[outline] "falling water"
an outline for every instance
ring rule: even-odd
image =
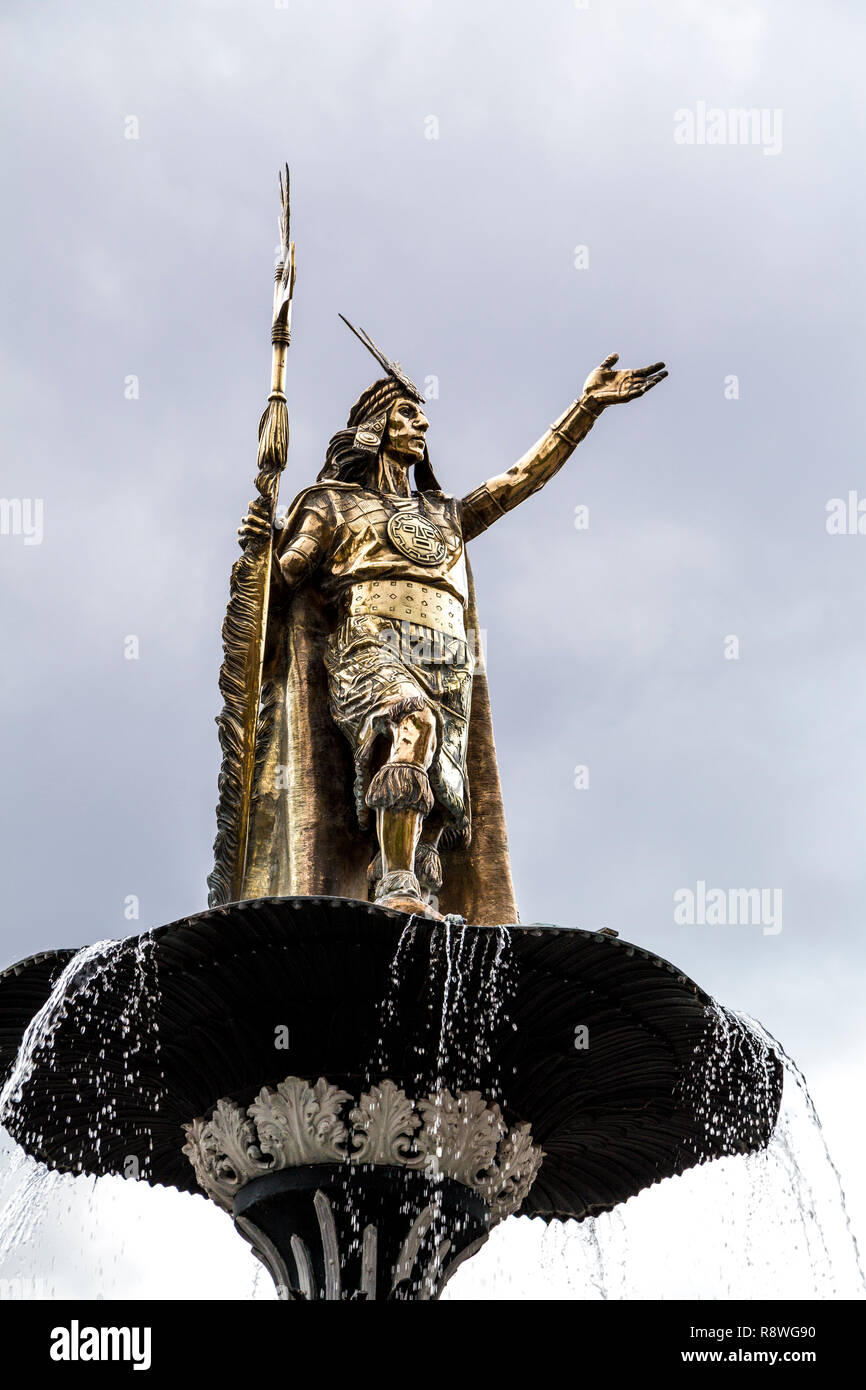
[[[388,973],[388,985],[380,1010],[379,1033],[366,1081],[387,1076],[397,1080],[412,1100],[444,1098],[444,1092],[481,1091],[488,1103],[501,1097],[497,1040],[510,1021],[507,1016],[511,937],[507,928],[468,928],[463,918],[452,916],[437,924],[412,917],[403,928]],[[431,1195],[433,1260],[446,1253],[448,1235],[442,1218],[440,1189],[435,1186]],[[427,1023],[406,1035],[405,1018],[413,1013],[403,1007],[417,990],[419,971],[424,981],[424,1009]],[[361,1235],[350,1201],[346,1206],[356,1240]],[[438,1156],[434,1150],[428,1172],[432,1178],[438,1177]],[[433,1133],[442,1123],[437,1109]]]
[[[858,1244],[852,1227],[841,1177],[830,1153],[821,1121],[803,1073],[781,1044],[759,1022],[744,1014],[737,1014],[739,1021],[766,1049],[773,1049],[784,1066],[786,1089],[794,1092],[796,1112],[801,1117],[799,1125],[794,1119],[795,1107],[781,1113],[768,1150],[771,1157],[787,1175],[808,1252],[835,1296],[843,1296],[836,1288],[836,1265],[828,1245],[828,1237],[820,1207],[827,1205],[834,1220],[844,1228],[844,1241],[855,1270],[861,1293],[866,1292],[866,1283]],[[807,1169],[801,1138],[804,1130],[812,1148],[816,1150],[818,1162]],[[820,1194],[815,1189],[816,1184],[823,1190]]]
[[[387,1074],[390,1062],[390,1045],[399,1017],[400,994],[403,977],[403,962],[414,943],[418,919],[411,915],[402,930],[395,953],[389,966],[387,987],[380,1011],[380,1029],[367,1078],[368,1086],[374,1073]]]
[[[506,927],[469,928],[460,917],[452,917],[435,924],[412,917],[404,926],[388,971],[388,985],[379,1012],[379,1031],[367,1075],[368,1084],[373,1077],[402,1073],[401,1082],[413,1098],[447,1089],[477,1089],[479,1075],[486,1074],[485,1097],[490,1100],[501,1094],[501,1082],[496,1067],[496,1039],[504,1028],[511,1026],[506,1010],[510,992],[511,938]],[[422,965],[426,978],[425,1000],[427,1027],[406,1039],[404,1023],[413,970]],[[398,1061],[402,1050],[408,1055],[408,1061]]]
[[[53,1296],[52,1281],[43,1273],[35,1277],[28,1268],[31,1261],[21,1257],[32,1249],[44,1226],[51,1198],[60,1181],[60,1174],[45,1169],[26,1156],[22,1149],[10,1150],[0,1189],[4,1199],[0,1213],[0,1288],[3,1298],[36,1298]]]
[[[108,1055],[122,1056],[122,1084],[127,1095],[136,1092],[155,1108],[159,1099],[151,1074],[146,1083],[141,1073],[141,1057],[147,1041],[151,1054],[157,1053],[155,979],[150,934],[131,941],[102,940],[77,952],[61,971],[48,998],[28,1024],[6,1081],[0,1092],[0,1124],[13,1126],[22,1103],[26,1104],[29,1082],[55,1044],[59,1029],[74,1027],[83,1034],[98,1021],[102,1045],[98,1054],[66,1060],[67,1074],[88,1092],[101,1094],[105,1099],[90,1128],[89,1137],[98,1150],[100,1125],[117,1123],[117,1078],[102,1074]],[[52,1212],[51,1231],[62,1218],[62,1202],[70,1209],[77,1206],[82,1215],[81,1244],[86,1244],[90,1209],[94,1201],[95,1180],[51,1171],[14,1148],[5,1165],[0,1164],[0,1288],[21,1285],[23,1297],[51,1295],[26,1292],[34,1282],[21,1274],[25,1253],[47,1238],[46,1213]],[[109,1025],[97,1009],[103,993],[119,994],[124,1003]],[[38,1146],[41,1138],[24,1111],[28,1145]],[[140,1166],[127,1176],[140,1176]]]
[[[785,1070],[781,1110],[768,1147],[758,1153],[715,1160],[648,1189],[611,1212],[580,1223],[550,1223],[523,1218],[504,1222],[481,1252],[460,1269],[443,1297],[459,1299],[531,1298],[548,1299],[795,1299],[864,1298],[866,1285],[839,1175],[828,1150],[818,1115],[803,1074],[779,1043],[756,1021],[713,1005],[710,1011],[717,1051],[705,1064],[709,1084],[704,1113],[708,1131],[718,1126],[712,1079],[720,1077],[736,1039],[767,1065],[756,1067],[759,1094],[750,1097],[753,1108],[772,1107],[770,1048]]]
[[[496,1041],[510,1021],[506,1014],[506,1002],[509,995],[510,933],[506,927],[467,929],[464,924],[446,924],[431,936],[429,944],[431,985],[429,999],[431,1034],[437,1038],[433,1047],[429,1039],[418,1043],[418,1081],[427,1080],[428,1088],[436,1094],[443,1089],[478,1089],[480,1076],[485,1078],[483,1088],[487,1102],[501,1098],[501,1077],[496,1066]]]
[[[24,1089],[43,1050],[50,1046],[57,1028],[67,1015],[69,1001],[93,979],[97,967],[123,944],[117,941],[103,940],[82,949],[69,961],[58,978],[47,1000],[33,1017],[25,1030],[16,1058],[6,1082],[0,1092],[0,1123],[5,1123],[15,1105],[20,1102]]]

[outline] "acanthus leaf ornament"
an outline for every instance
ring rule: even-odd
[[[195,1120],[192,1125],[184,1126],[189,1140],[183,1150],[194,1166],[199,1183],[218,1204],[230,1211],[235,1193],[252,1178],[268,1172],[272,1165],[263,1155],[259,1146],[256,1128],[244,1108],[227,1099],[221,1099],[217,1103],[209,1121]]]
[[[490,1208],[492,1225],[519,1210],[541,1166],[544,1151],[534,1143],[526,1123],[508,1131],[498,1103],[488,1103],[479,1091],[452,1093],[445,1088],[415,1102],[390,1078],[368,1088],[350,1111],[347,1123],[343,1116],[351,1095],[320,1077],[315,1084],[290,1076],[273,1088],[266,1085],[246,1109],[227,1099],[218,1101],[209,1120],[199,1118],[184,1126],[188,1138],[183,1150],[193,1165],[199,1185],[216,1202],[231,1212],[234,1197],[245,1184],[266,1174],[308,1165],[343,1164],[400,1167],[454,1180],[476,1193]]]
[[[499,1142],[506,1129],[498,1105],[488,1105],[479,1092],[461,1092],[455,1097],[446,1088],[418,1104],[424,1124],[417,1144],[424,1158],[435,1158],[441,1171],[473,1187],[477,1187],[478,1175],[489,1169],[495,1158]]]
[[[337,1162],[345,1158],[346,1127],[340,1118],[340,1111],[350,1095],[320,1078],[314,1087],[296,1077],[288,1077],[275,1088],[264,1087],[247,1111],[257,1130],[262,1152],[271,1158],[275,1169],[307,1163]]]
[[[349,1116],[352,1127],[352,1158],[354,1162],[381,1164],[409,1164],[413,1155],[412,1139],[421,1122],[412,1103],[393,1081],[385,1080],[381,1086],[373,1086],[369,1093],[364,1094]]]

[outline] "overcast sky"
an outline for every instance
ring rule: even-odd
[[[2,965],[42,949],[122,936],[203,908],[214,828],[220,630],[237,527],[252,492],[256,425],[267,393],[277,167],[290,161],[298,271],[288,382],[292,437],[283,501],[316,477],[328,439],[372,376],[370,361],[336,316],[359,322],[417,381],[437,377],[428,446],[443,487],[459,495],[512,463],[574,398],[591,368],[614,349],[628,367],[664,358],[672,375],[647,398],[607,412],[556,481],[472,545],[521,920],[609,927],[675,962],[717,998],[760,1018],[805,1070],[857,1219],[865,1218],[859,1096],[864,1064],[864,836],[866,832],[866,637],[862,602],[866,535],[828,533],[828,502],[866,489],[861,443],[863,350],[862,18],[855,2],[818,6],[797,0],[547,0],[531,5],[450,0],[249,0],[80,6],[7,0],[2,17],[4,142],[3,497],[30,503],[31,536],[7,508],[0,548],[2,574]],[[773,926],[677,923],[673,895],[698,886],[780,892]],[[750,142],[709,143],[738,107],[763,113]],[[704,1208],[718,1199],[709,1174],[701,1174]],[[589,529],[575,529],[575,507],[588,506]],[[137,922],[123,916],[130,894],[141,903]]]

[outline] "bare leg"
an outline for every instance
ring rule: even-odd
[[[394,710],[391,721],[392,745],[389,759],[373,778],[366,799],[368,805],[375,809],[382,873],[376,888],[376,901],[403,911],[435,915],[423,901],[420,886],[414,871],[415,857],[424,818],[434,806],[427,775],[436,748],[436,726],[433,714],[423,702],[411,700]]]

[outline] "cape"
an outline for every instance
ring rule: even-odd
[[[274,581],[268,610],[261,708],[256,737],[256,755],[243,897],[326,896],[369,899],[367,870],[376,845],[357,825],[352,794],[354,770],[350,746],[331,718],[324,655],[325,642],[334,625],[333,609],[324,600],[314,576],[290,595],[278,576]],[[474,925],[504,925],[518,923],[509,859],[506,826],[494,740],[486,671],[481,660],[474,675],[468,739],[467,764],[472,814],[472,837],[468,847],[442,848],[443,884],[439,894],[440,912],[458,914]],[[465,626],[479,633],[474,583],[467,557],[469,597]],[[290,506],[283,528],[290,530],[301,502],[318,484],[303,490]],[[359,490],[358,483],[327,481],[327,488]]]

